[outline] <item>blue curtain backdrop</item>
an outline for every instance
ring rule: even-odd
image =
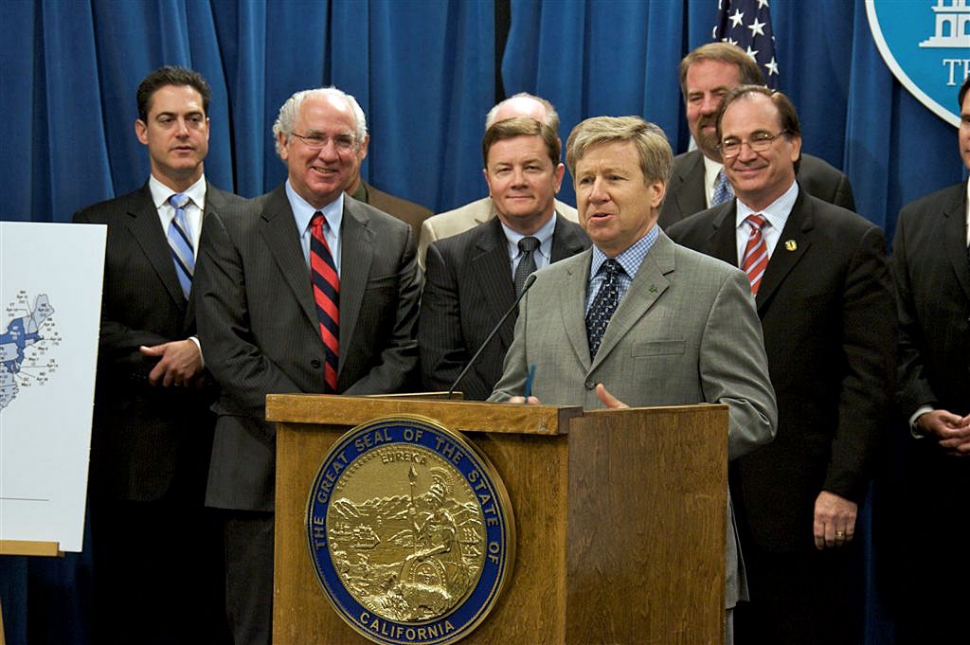
[[[163,64],[182,64],[199,70],[213,87],[208,177],[219,186],[249,197],[269,190],[285,178],[285,168],[275,155],[270,129],[280,105],[295,90],[334,84],[356,96],[367,114],[372,140],[363,176],[383,189],[441,212],[485,195],[479,151],[485,113],[496,100],[496,75],[500,76],[506,95],[525,90],[549,98],[561,112],[563,140],[583,117],[606,114],[640,114],[664,127],[676,152],[685,151],[689,142],[676,65],[687,51],[710,40],[718,0],[609,1],[605,0],[5,0],[0,3],[0,20],[5,36],[0,45],[0,111],[8,120],[0,158],[1,220],[66,223],[81,206],[135,189],[148,177],[148,157],[133,135],[136,85],[147,72]],[[852,181],[860,213],[891,233],[899,208],[910,200],[966,177],[957,153],[955,129],[930,113],[896,82],[875,49],[862,2],[773,0],[771,8],[781,72],[780,88],[799,106],[806,150],[845,170]],[[0,558],[0,592],[9,642],[29,643],[87,643],[85,600],[92,573],[85,553],[60,560]],[[892,643],[884,608],[875,602],[870,613],[869,643]],[[512,14],[505,50],[496,52],[495,8]],[[572,202],[573,192],[567,181],[563,196]]]

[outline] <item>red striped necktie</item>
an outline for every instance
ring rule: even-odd
[[[310,225],[311,234],[310,249],[311,280],[321,336],[326,348],[325,375],[326,393],[337,393],[337,376],[339,349],[339,279],[333,257],[324,235],[324,228],[327,224],[324,215],[318,211],[312,217]]]
[[[751,286],[752,293],[756,295],[769,260],[769,256],[762,229],[767,225],[767,220],[761,215],[753,214],[746,217],[745,221],[750,228],[748,239],[745,248],[740,267],[748,276]]]

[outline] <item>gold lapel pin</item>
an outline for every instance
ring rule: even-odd
[[[790,239],[785,241],[785,249],[790,252],[797,250],[797,243],[794,239]]]

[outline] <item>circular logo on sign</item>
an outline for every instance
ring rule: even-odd
[[[337,611],[354,629],[375,642],[393,644],[448,644],[465,637],[482,622],[499,597],[514,559],[514,526],[511,509],[503,483],[487,458],[461,435],[423,417],[404,415],[375,420],[350,430],[333,445],[317,473],[308,500],[306,527],[310,556],[326,596]]]

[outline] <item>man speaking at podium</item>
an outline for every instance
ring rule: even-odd
[[[656,225],[672,163],[672,153],[662,129],[637,117],[599,117],[585,120],[572,131],[567,144],[567,164],[574,179],[580,220],[594,248],[538,271],[534,284],[523,301],[502,376],[489,400],[523,402],[529,380],[534,395],[528,402],[591,408],[724,403],[729,407],[729,459],[735,459],[772,440],[777,413],[758,319],[746,274],[735,268],[674,244]],[[726,640],[731,643],[731,610],[745,590],[733,528],[733,514],[729,511],[726,578]],[[533,378],[529,378],[530,365],[537,365]]]

